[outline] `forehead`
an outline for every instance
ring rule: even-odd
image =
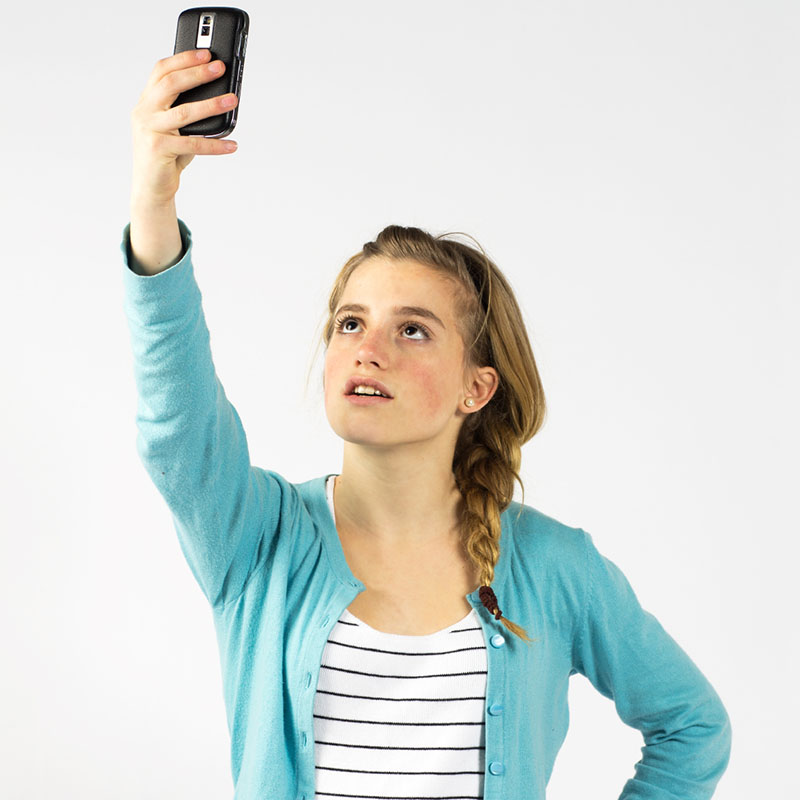
[[[434,268],[413,260],[393,260],[375,256],[364,261],[351,273],[340,301],[345,302],[362,303],[369,305],[367,298],[374,305],[429,305],[435,302],[440,306],[433,311],[449,313],[455,282],[449,276]]]

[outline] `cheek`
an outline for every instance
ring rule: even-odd
[[[441,413],[443,405],[448,397],[447,386],[447,376],[440,370],[419,367],[411,371],[411,380],[416,388],[416,400],[420,414],[430,417]]]
[[[324,397],[327,399],[333,394],[336,387],[336,369],[335,358],[329,352],[326,356],[323,371],[323,381]]]

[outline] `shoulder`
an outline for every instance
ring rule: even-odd
[[[589,535],[581,528],[569,525],[531,506],[512,502],[502,515],[504,535],[508,535],[508,546],[518,552],[521,558],[534,558],[565,564],[575,564],[585,568]]]
[[[581,528],[570,525],[528,505],[512,502],[502,516],[501,559],[504,548],[506,562],[515,579],[566,593],[570,600],[570,607],[579,607],[585,598],[589,572],[589,556],[592,545],[590,535]]]
[[[571,642],[580,623],[587,596],[588,578],[588,549],[589,535],[581,528],[570,525],[531,506],[512,502],[502,515],[502,530],[499,562],[503,561],[504,566],[501,574],[520,605],[517,616],[521,619],[539,619],[542,623],[560,631],[565,642]],[[509,604],[508,615],[513,620],[512,608]]]

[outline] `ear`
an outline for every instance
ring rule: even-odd
[[[467,408],[462,401],[459,408],[466,413],[472,413],[478,411],[490,401],[499,386],[499,376],[495,369],[487,366],[473,369],[470,378],[465,387],[464,399],[471,398],[475,403]]]

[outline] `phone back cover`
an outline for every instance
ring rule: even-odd
[[[226,69],[221,77],[184,92],[178,96],[172,106],[203,100],[234,92],[239,96],[243,63],[239,50],[241,37],[247,34],[249,26],[249,16],[241,9],[229,7],[200,7],[184,10],[178,20],[174,53],[197,49],[197,32],[201,14],[216,13],[210,48],[211,56],[209,61],[219,59],[225,64]],[[179,129],[181,135],[202,135],[216,138],[226,136],[235,128],[238,105],[231,111],[193,122]]]

